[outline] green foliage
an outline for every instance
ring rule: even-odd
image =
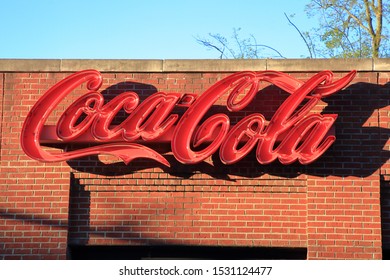
[[[305,36],[311,43],[310,47],[315,57],[357,58],[376,57],[387,57],[389,53],[388,40],[388,29],[387,31],[388,20],[385,16],[389,6],[388,0],[383,1],[383,6],[378,5],[378,1],[371,0],[312,0],[306,6],[306,11],[309,17],[317,18],[320,25],[309,32],[305,32]]]

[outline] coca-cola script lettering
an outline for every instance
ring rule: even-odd
[[[149,142],[170,142],[173,155],[180,162],[186,164],[197,164],[218,151],[223,164],[232,164],[238,162],[254,149],[259,164],[269,164],[277,159],[284,164],[289,164],[298,160],[301,164],[309,164],[322,155],[335,141],[335,135],[329,132],[336,119],[337,114],[322,114],[310,112],[321,99],[335,93],[348,85],[357,72],[352,71],[337,81],[332,80],[333,74],[329,71],[323,71],[314,75],[305,82],[296,79],[284,73],[274,71],[252,72],[248,71],[235,73],[217,82],[199,96],[189,94],[156,92],[140,103],[138,95],[134,92],[125,92],[106,103],[102,94],[97,91],[102,85],[102,76],[97,70],[86,70],[71,75],[50,88],[37,102],[26,117],[21,134],[21,144],[25,153],[33,159],[45,162],[65,161],[89,155],[108,154],[117,156],[127,164],[135,158],[149,158],[167,166],[170,164],[163,155],[145,145]],[[269,82],[290,94],[268,122],[260,112],[256,112],[241,119],[238,123],[231,125],[228,115],[221,113],[215,114],[202,121],[206,114],[222,95],[227,94],[226,108],[230,111],[240,111],[253,101],[256,94],[261,94],[258,84],[263,81]],[[55,127],[45,125],[48,118],[62,100],[85,82],[89,91],[76,100],[63,112]],[[42,143],[57,143],[86,142],[96,145],[76,150],[56,153],[42,149]],[[125,111],[127,115],[122,123],[113,125],[113,120],[119,111]],[[182,116],[172,113],[175,106],[188,107]]]

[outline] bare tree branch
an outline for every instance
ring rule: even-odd
[[[258,55],[257,41],[253,34],[250,35],[252,39],[253,39],[255,44],[254,47],[256,47],[254,53],[256,58],[259,58]]]
[[[247,46],[257,47],[261,47],[270,49],[277,53],[279,57],[286,59],[286,57],[285,57],[277,50],[267,45],[259,44],[255,45],[249,45]]]
[[[251,34],[249,38],[241,39],[238,32],[241,29],[233,29],[233,33],[232,37],[235,48],[233,48],[225,37],[219,34],[208,34],[211,39],[203,39],[195,36],[196,41],[200,44],[204,46],[209,49],[213,49],[219,52],[220,54],[219,58],[249,58],[259,58],[259,53],[258,48],[260,47],[269,49],[277,53],[280,58],[285,58],[279,51],[274,48],[264,44],[257,44],[256,38]]]
[[[313,54],[309,45],[306,39],[303,35],[299,29],[290,19],[284,11],[284,14],[288,21],[297,31],[303,40],[309,52],[310,56],[310,58],[313,58]]]
[[[214,45],[210,42],[206,40],[198,38],[195,38],[198,43],[208,48],[212,48],[216,50],[220,53],[220,59],[224,58],[222,57],[225,56],[227,58],[224,54],[224,50],[222,50],[216,46]]]

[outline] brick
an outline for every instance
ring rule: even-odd
[[[388,73],[379,72],[360,72],[349,89],[326,98],[316,110],[339,114],[336,124],[336,142],[318,161],[308,166],[272,164],[265,166],[258,165],[252,155],[234,166],[221,166],[212,159],[195,166],[183,166],[179,164],[168,171],[143,160],[137,161],[137,166],[115,163],[115,168],[100,164],[93,158],[74,160],[71,167],[66,163],[40,163],[30,159],[21,152],[19,142],[20,130],[24,118],[37,99],[48,88],[69,74],[55,71],[34,73],[18,72],[2,73],[0,81],[1,121],[0,206],[6,213],[6,221],[1,221],[0,226],[4,234],[0,242],[6,244],[2,259],[65,259],[67,242],[74,244],[105,245],[168,244],[236,246],[263,246],[308,247],[308,259],[381,259],[381,248],[390,248],[390,206],[390,192],[386,192],[390,165],[386,163],[389,115],[387,89],[378,87],[375,83],[379,81],[381,86],[388,82]],[[126,91],[136,91],[142,100],[156,90],[201,93],[218,80],[226,76],[228,72],[162,72],[144,73],[104,72],[102,89],[107,89],[105,93],[113,95]],[[287,95],[273,86],[254,98],[254,102],[231,118],[232,123],[253,112],[263,113],[268,120]],[[50,117],[49,122],[54,124],[62,112],[70,103],[66,99]],[[288,73],[297,78],[306,79],[314,75],[310,71]],[[215,110],[225,112],[226,96],[217,102]],[[71,94],[72,98],[86,92],[84,86]],[[340,78],[346,73],[340,70],[335,75]],[[102,160],[113,160],[102,156]]]

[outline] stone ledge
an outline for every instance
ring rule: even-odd
[[[204,59],[206,60],[164,60],[163,67],[164,65],[163,72],[232,72],[248,70],[255,71],[260,71],[267,70],[267,60],[263,59],[254,60],[236,59],[226,59],[210,60]]]
[[[60,71],[69,72],[73,72],[88,69],[96,69],[102,72],[162,72],[164,60],[117,60],[101,59],[97,60],[89,59],[68,59],[66,60],[62,60],[61,67]]]
[[[275,60],[269,59],[271,60],[267,60],[267,69],[272,70],[290,72],[300,72],[304,71],[311,72],[317,72],[322,70],[341,71],[349,71],[353,70],[362,71],[373,71],[373,59],[295,59]]]
[[[39,71],[46,72],[54,72],[58,71],[61,67],[61,59],[0,59],[0,72],[41,72]]]
[[[96,69],[102,72],[233,72],[247,70],[255,71],[274,70],[288,72],[317,72],[323,70],[329,70],[337,72],[354,70],[361,71],[380,71],[385,72],[390,71],[390,59],[269,59],[247,60],[222,60],[218,59],[212,60],[208,59],[202,60],[197,59],[177,60],[172,59],[166,60],[134,60],[124,59],[122,60],[102,59],[5,59],[0,59],[0,72],[74,72],[85,69]]]

